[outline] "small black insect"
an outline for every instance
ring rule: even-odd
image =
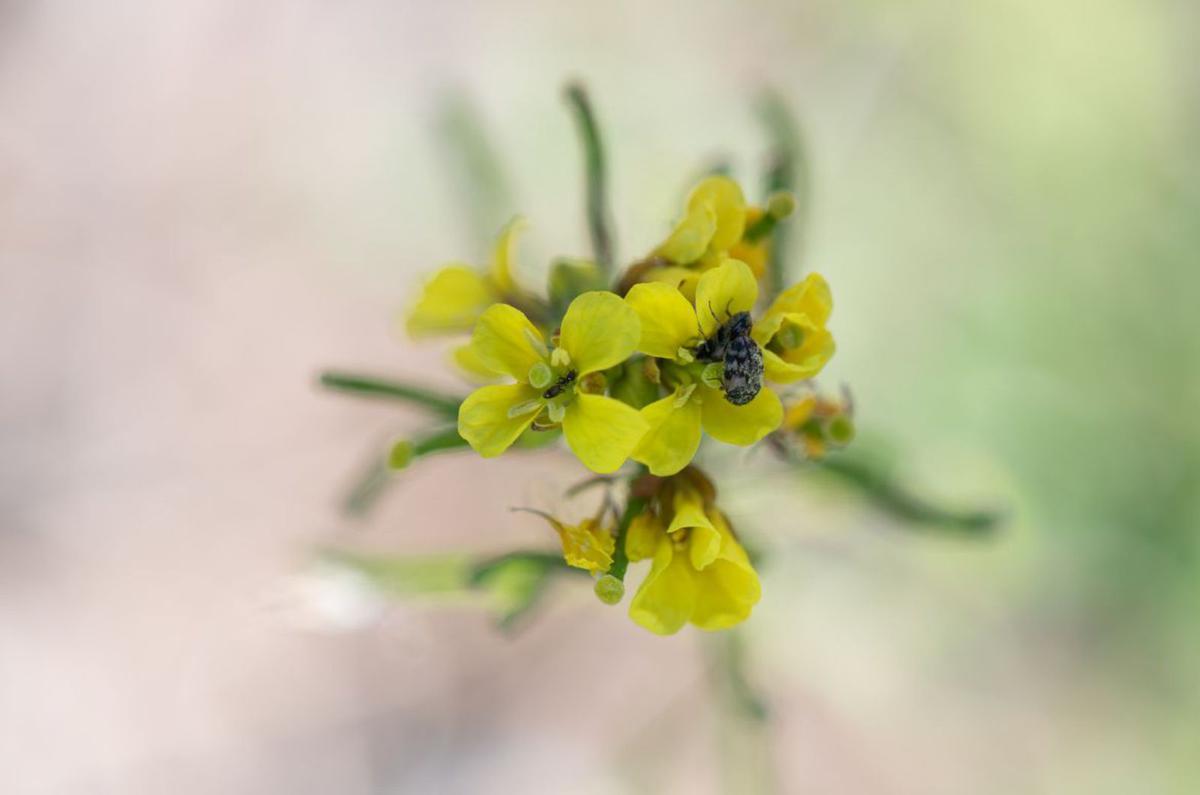
[[[551,399],[562,393],[570,383],[574,381],[577,375],[576,371],[572,369],[562,376],[543,393],[543,399]]]
[[[749,312],[743,311],[733,315],[719,327],[714,335],[697,346],[694,352],[698,361],[709,362],[723,361],[724,366],[722,384],[726,399],[733,405],[745,405],[754,399],[762,388],[763,362],[761,350],[750,335],[752,320]]]

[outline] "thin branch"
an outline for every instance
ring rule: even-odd
[[[585,89],[580,83],[572,83],[567,86],[566,97],[576,119],[584,149],[586,180],[586,209],[594,260],[606,275],[611,275],[614,263],[613,240],[609,222],[610,216],[607,205],[607,175],[604,151],[593,111]]]

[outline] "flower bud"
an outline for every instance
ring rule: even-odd
[[[622,581],[610,574],[605,574],[598,579],[594,586],[594,591],[597,597],[604,603],[608,605],[617,605],[623,598],[625,589]]]
[[[411,442],[407,440],[401,440],[394,443],[389,453],[387,464],[390,469],[395,470],[402,470],[406,468],[412,460],[413,454],[413,446]]]
[[[771,195],[768,200],[767,205],[767,212],[778,221],[789,216],[795,211],[797,204],[796,198],[791,192],[781,191]]]

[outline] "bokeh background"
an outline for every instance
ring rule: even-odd
[[[1200,788],[1200,549],[1200,266],[1199,7],[1181,0],[690,2],[41,2],[9,0],[0,3],[0,785],[4,793],[328,793],[475,792],[1190,793]],[[425,460],[390,486],[369,514],[347,518],[338,503],[372,455],[423,420],[406,408],[323,393],[313,379],[329,365],[456,385],[439,348],[402,341],[394,322],[422,275],[446,260],[483,258],[488,228],[519,209],[533,224],[521,257],[532,281],[555,253],[586,254],[579,147],[560,89],[571,76],[587,81],[608,142],[619,250],[628,259],[646,251],[668,229],[690,180],[724,159],[756,194],[767,144],[754,101],[770,85],[801,119],[812,169],[812,211],[798,268],[820,269],[834,285],[839,352],[823,380],[853,386],[863,445],[888,452],[905,486],[948,506],[1003,508],[1009,521],[985,541],[907,523],[823,478],[738,465],[722,484],[731,513],[769,552],[763,601],[740,637],[748,676],[770,708],[766,722],[746,721],[723,704],[711,638],[692,631],[660,640],[565,582],[520,633],[505,638],[476,605],[377,604],[372,595],[309,574],[312,549],[332,544],[396,554],[546,544],[546,528],[509,505],[551,506],[581,473],[550,451],[500,466],[464,455]],[[462,154],[461,120],[478,122],[500,163],[481,204]]]

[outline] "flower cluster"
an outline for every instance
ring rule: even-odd
[[[743,621],[759,598],[759,580],[727,517],[715,506],[715,488],[693,464],[705,436],[723,444],[750,447],[774,432],[794,432],[811,418],[807,392],[794,401],[788,386],[816,377],[835,351],[828,327],[833,302],[827,282],[815,273],[772,296],[765,295],[772,231],[796,206],[789,193],[772,194],[762,207],[748,206],[738,183],[715,175],[702,180],[688,196],[681,218],[666,239],[608,284],[592,262],[573,265],[579,278],[558,279],[544,297],[520,286],[515,277],[515,244],[523,221],[510,222],[497,238],[490,267],[482,271],[463,264],[449,264],[431,278],[406,321],[413,336],[471,333],[454,351],[454,360],[469,374],[489,381],[463,400],[457,414],[457,435],[484,458],[499,456],[529,434],[561,434],[578,461],[597,474],[610,475],[631,460],[641,465],[633,480],[654,482],[653,493],[637,497],[631,487],[625,508],[608,524],[600,516],[574,526],[548,516],[562,542],[566,563],[599,577],[598,591],[608,601],[620,600],[625,563],[649,559],[651,569],[630,604],[630,617],[649,630],[668,635],[688,623],[714,631]]]

